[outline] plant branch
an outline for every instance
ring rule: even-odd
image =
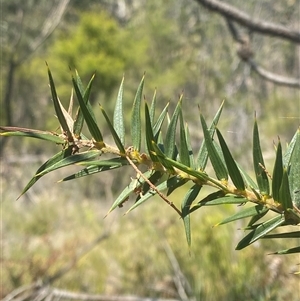
[[[255,19],[242,11],[231,5],[226,3],[215,0],[195,0],[196,2],[212,11],[216,12],[231,20],[236,22],[246,27],[252,31],[276,37],[278,37],[300,44],[300,32],[293,30],[281,25],[273,23]]]
[[[134,163],[129,157],[127,154],[126,159],[127,159],[129,163],[137,173],[138,174],[147,182],[151,189],[155,191],[162,199],[178,213],[180,217],[182,216],[181,211],[175,206],[173,202],[169,201],[167,197],[157,189],[157,187],[147,178],[143,175],[143,174],[137,167]]]

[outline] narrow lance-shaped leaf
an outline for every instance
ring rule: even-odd
[[[140,151],[141,145],[141,105],[142,95],[144,84],[144,75],[139,85],[134,99],[131,117],[131,136],[134,150]]]
[[[271,234],[265,235],[265,236],[261,238],[265,239],[269,239],[280,238],[280,239],[285,238],[300,238],[300,231],[294,231],[292,232],[281,233]]]
[[[300,210],[300,127],[297,132],[297,134],[294,145],[290,161],[290,167],[289,178],[290,190],[292,197],[293,202],[296,207]]]
[[[189,247],[191,244],[191,237],[190,218],[190,207],[191,205],[198,195],[202,187],[203,186],[197,185],[195,185],[191,187],[185,196],[181,206],[182,212],[182,216],[185,229],[186,237]]]
[[[89,150],[91,151],[81,152],[83,153],[78,153],[74,155],[66,157],[45,169],[37,174],[35,175],[38,177],[42,176],[48,173],[61,168],[68,166],[73,165],[81,161],[84,161],[92,159],[100,155],[102,153],[98,150]]]
[[[125,155],[126,152],[124,146],[121,141],[110,120],[103,107],[100,104],[100,108],[104,116],[111,133],[116,144],[121,154]]]
[[[75,68],[75,79],[78,87],[83,97],[84,93],[84,87],[81,79],[79,75],[77,70]],[[94,74],[91,79],[91,81],[94,77]]]
[[[222,188],[220,189],[226,190],[226,188],[223,184],[216,180],[210,177],[204,172],[196,170],[195,170],[165,156],[165,154],[161,152],[161,151],[154,141],[152,143],[155,150],[155,153],[159,159],[159,160],[164,167],[169,170],[174,170],[172,169],[176,168],[180,170],[184,172],[183,173],[179,175],[184,178],[188,178],[188,175],[193,177],[203,183],[211,182],[212,183],[216,186]]]
[[[236,250],[240,250],[248,246],[256,241],[260,238],[267,234],[284,223],[285,219],[283,215],[278,215],[273,218],[263,223],[257,227],[245,236],[238,244],[236,248]]]
[[[282,181],[283,171],[282,151],[280,140],[279,139],[276,154],[276,158],[275,160],[272,178],[272,194],[273,198],[275,201],[279,201],[280,197],[279,196],[279,192]]]
[[[252,207],[241,210],[235,214],[225,219],[221,222],[215,225],[216,226],[224,224],[235,221],[236,220],[243,219],[249,217],[258,215],[268,211],[269,210],[268,208],[261,205],[255,205],[257,206],[252,206]]]
[[[55,134],[51,132],[35,130],[31,129],[16,127],[4,127],[0,126],[0,130],[6,131],[1,133],[0,132],[0,136],[18,136],[34,138],[41,139],[46,141],[53,142],[59,144],[63,144],[66,142],[64,138]]]
[[[74,135],[78,138],[79,138],[83,127],[84,122],[84,118],[81,110],[79,106],[77,110],[73,127]],[[83,84],[77,70],[75,70],[75,79],[79,90],[85,102],[85,104],[87,100],[84,94],[85,94]],[[89,84],[91,83],[94,77],[95,76],[93,76],[90,81]],[[74,91],[74,89],[71,90]],[[73,91],[72,95],[74,93]]]
[[[289,184],[289,181],[287,171],[285,167],[283,171],[282,181],[279,192],[279,200],[278,200],[282,205],[284,210],[286,210],[288,208],[293,208],[293,204],[292,202]]]
[[[113,204],[106,215],[106,216],[116,208],[122,206],[122,205],[129,197],[132,192],[139,190],[141,186],[145,183],[145,181],[143,177],[138,176],[138,178],[136,179],[132,179],[132,180],[128,186],[120,193],[118,197]],[[144,172],[143,176],[146,178],[150,178],[153,173],[152,169],[151,171]]]
[[[127,160],[123,158],[112,158],[114,159],[106,160],[91,161],[85,162],[80,162],[76,164],[81,165],[87,165],[87,167],[77,172],[58,181],[59,182],[67,181],[77,179],[83,177],[92,175],[97,173],[114,169],[119,168],[125,165],[129,164]]]
[[[231,195],[227,195],[226,197],[224,191],[220,190],[218,191],[210,194],[193,206],[191,207],[190,212],[191,213],[200,208],[204,206],[214,206],[234,204],[239,205],[244,204],[248,200],[242,197],[238,197]]]
[[[289,254],[300,253],[300,246],[292,248],[291,248],[284,250],[278,251],[270,254],[284,255]],[[295,273],[298,274],[300,273],[300,272]]]
[[[247,187],[252,187],[252,189],[258,189],[258,187],[256,183],[252,178],[252,176],[251,178],[242,167],[236,162],[237,165],[241,174],[242,175]]]
[[[53,102],[55,111],[58,119],[63,130],[65,135],[68,137],[68,141],[73,141],[73,137],[66,120],[64,114],[63,114],[60,102],[58,98],[54,82],[51,72],[47,64],[49,81],[52,97]]]
[[[146,140],[146,144],[148,151],[150,157],[153,162],[157,162],[159,161],[157,157],[153,154],[154,149],[152,146],[152,141],[154,141],[154,137],[152,129],[151,118],[149,112],[148,106],[146,102],[145,103],[145,122]]]
[[[97,166],[104,166],[121,165],[119,166],[129,165],[129,163],[127,159],[123,157],[117,157],[115,158],[114,158],[106,160],[97,160],[81,161],[77,163],[76,164],[76,165],[81,166],[92,166],[90,165]]]
[[[137,202],[127,210],[126,214],[135,209],[149,199],[157,194],[157,193],[155,190],[151,189],[145,194],[146,195],[141,196]],[[156,190],[160,192],[176,184],[179,180],[177,177],[172,177],[167,180],[163,182],[156,186]]]
[[[219,180],[228,180],[228,173],[225,166],[224,165],[221,158],[218,153],[215,147],[211,136],[207,127],[206,122],[204,118],[201,113],[200,117],[204,135],[206,147],[208,152],[208,154],[216,175]]]
[[[151,189],[151,187],[149,183],[145,181],[140,189],[139,193],[137,194],[136,201],[137,202]],[[150,183],[154,184],[152,185],[157,185],[157,184],[160,180],[164,174],[160,171],[155,171],[148,179]]]
[[[265,210],[267,211],[263,211],[252,217],[247,225],[247,227],[251,227],[258,221],[266,215],[269,210]]]
[[[105,145],[103,141],[103,137],[95,119],[94,115],[92,111],[92,108],[85,103],[78,86],[76,80],[72,76],[72,80],[74,87],[75,93],[76,93],[79,104],[86,123],[91,134],[97,143],[97,148],[102,149]]]
[[[125,130],[123,112],[123,91],[124,77],[123,77],[119,90],[115,107],[114,111],[113,122],[113,126],[116,132],[120,139],[122,145],[125,145]]]
[[[74,101],[74,91],[72,88],[71,93],[70,100],[69,102],[68,111],[67,111],[70,116],[72,116]],[[72,129],[74,125],[75,124],[72,124]],[[74,131],[73,132],[74,134]]]
[[[173,115],[172,116],[167,130],[165,142],[165,153],[167,157],[172,158],[174,157],[176,146],[175,147],[176,135],[176,127],[178,118],[181,108],[181,106],[183,95],[181,95],[176,107]]]
[[[298,136],[298,134],[300,130],[300,127],[296,132],[292,138],[292,139],[288,145],[288,146],[284,154],[283,159],[283,165],[286,167],[288,167],[290,164],[291,157],[294,150],[296,141]]]
[[[199,150],[199,152],[197,158],[197,167],[201,170],[205,170],[208,158],[208,154],[205,142],[205,140],[204,139]],[[213,137],[214,131],[218,123],[223,109],[224,103],[224,101],[223,101],[220,107],[215,115],[213,120],[209,128],[209,130],[211,137]]]
[[[78,88],[80,92],[83,96],[83,100],[87,107],[90,107],[88,111],[92,112],[92,109],[89,100],[91,90],[93,81],[95,77],[95,75],[92,76],[88,84],[86,89],[84,90],[82,82],[78,74],[77,69],[75,72],[75,80],[77,84]],[[82,111],[79,107],[76,115],[73,128],[74,134],[76,137],[80,137],[84,122],[84,117],[82,113]],[[94,115],[93,118],[95,119]]]
[[[22,192],[20,196],[17,198],[19,198],[33,186],[43,175],[43,171],[46,170],[59,162],[65,158],[69,157],[71,155],[72,151],[72,146],[68,147],[68,148],[61,151],[49,159],[39,167],[35,174],[25,187]]]
[[[212,142],[222,162],[224,167],[226,168],[226,164],[222,150],[219,144],[213,139],[212,138]],[[227,173],[228,175],[228,172]]]
[[[216,129],[217,134],[220,144],[223,154],[226,164],[229,175],[233,183],[238,190],[244,191],[245,189],[245,184],[242,176],[239,170],[235,161],[232,156],[226,143],[222,135],[218,129]]]
[[[179,180],[176,184],[177,185],[174,185],[168,188],[168,191],[166,193],[167,196],[171,195],[174,191],[188,182],[188,180],[180,177],[181,176],[177,176]]]
[[[157,156],[158,161],[168,170],[170,174],[172,174],[174,170],[172,164],[168,161],[166,156],[154,141],[152,141],[152,147],[154,151],[152,151],[152,153],[156,158]]]
[[[189,167],[190,167],[190,159],[189,148],[187,140],[185,127],[183,117],[182,111],[181,108],[179,113],[180,127],[180,146],[179,151],[180,161],[185,165]]]
[[[185,133],[186,137],[187,145],[189,151],[190,165],[191,168],[195,169],[196,167],[194,156],[192,148],[191,140],[189,130],[188,124],[186,124],[185,129]]]
[[[168,110],[169,103],[168,103],[163,110],[159,116],[156,122],[154,123],[153,128],[153,133],[155,138],[155,142],[157,142],[159,133],[160,133],[162,125],[164,121],[167,114]]]
[[[77,100],[79,101],[83,98],[83,102],[89,113],[90,114],[92,119],[96,122],[96,119],[94,114],[93,109],[89,101],[90,94],[91,92],[92,86],[95,76],[95,74],[92,76],[85,90],[84,91],[83,85],[77,71],[76,72],[76,78],[72,77],[73,85],[74,87],[74,81],[76,84],[77,91],[76,95],[78,99],[78,95],[79,93],[81,97]],[[82,126],[85,119],[84,115],[82,111],[79,102],[79,106],[78,111],[76,117],[75,123],[80,120],[76,120],[81,118],[82,125],[80,126]]]
[[[253,131],[253,159],[254,169],[258,186],[261,194],[264,195],[269,195],[269,185],[268,176],[266,172],[263,167],[265,167],[261,149],[259,136],[258,127],[256,119],[255,119]]]
[[[164,143],[162,135],[162,131],[160,131],[157,135],[157,139],[155,136],[155,140],[157,140],[157,142],[155,142],[161,151],[164,152]]]
[[[72,117],[69,113],[63,106],[59,99],[58,100],[59,104],[61,108],[61,110],[67,123],[69,131],[71,132],[69,133],[73,133],[73,129],[74,121]],[[73,141],[73,134],[72,136],[71,141]]]
[[[156,105],[156,89],[155,89],[152,100],[150,108],[150,116],[151,124],[154,124],[155,113]]]

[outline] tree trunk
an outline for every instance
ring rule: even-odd
[[[4,105],[4,120],[3,120],[5,125],[13,125],[13,120],[12,107],[11,100],[12,100],[14,81],[15,73],[17,66],[16,62],[15,62],[13,57],[11,57],[8,68],[8,71],[7,78],[5,86]],[[7,139],[1,139],[0,148],[0,157],[2,157],[3,152],[5,144],[7,143]]]

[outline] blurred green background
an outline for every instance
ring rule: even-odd
[[[111,114],[121,79],[125,74],[125,112],[128,119],[135,92],[142,75],[146,72],[144,97],[149,100],[157,88],[158,107],[163,108],[168,101],[172,112],[180,94],[184,90],[183,110],[189,125],[194,146],[199,147],[202,139],[197,105],[208,119],[212,118],[222,101],[226,99],[224,111],[219,127],[233,149],[234,156],[249,170],[251,163],[251,140],[254,111],[258,119],[264,153],[268,165],[275,157],[273,142],[279,135],[283,143],[289,142],[299,125],[300,107],[300,91],[266,82],[251,71],[249,66],[238,58],[235,44],[223,17],[213,13],[191,0],[138,0],[88,1],[3,0],[1,23],[1,124],[56,131],[58,125],[52,108],[45,61],[50,65],[61,102],[67,105],[71,94],[70,71],[76,68],[86,84],[95,71],[96,77],[91,100],[97,110],[98,102]],[[243,234],[240,223],[211,228],[227,215],[240,209],[232,206],[205,209],[192,215],[192,247],[188,249],[182,222],[166,204],[159,199],[154,199],[124,217],[128,204],[104,218],[112,202],[135,174],[130,168],[62,184],[53,184],[67,174],[59,173],[45,177],[20,199],[15,201],[23,188],[39,166],[56,150],[45,142],[23,139],[1,139],[1,210],[2,214],[1,255],[1,298],[20,286],[42,279],[50,278],[63,268],[69,267],[67,272],[53,282],[53,286],[68,290],[111,295],[135,295],[149,297],[180,298],[174,279],[179,274],[174,265],[179,263],[180,271],[190,286],[191,294],[198,300],[300,300],[299,277],[292,274],[300,261],[299,255],[277,256],[266,254],[285,247],[285,241],[260,242],[238,252],[233,249]],[[299,45],[254,33],[252,44],[256,61],[268,70],[284,76],[299,77],[300,56]],[[256,0],[246,1],[226,0],[254,17],[287,26],[295,30],[300,29],[300,1]],[[93,247],[88,246],[104,232],[109,236]],[[171,196],[173,202],[181,202],[181,193]],[[51,36],[43,35],[57,22]],[[65,11],[58,21],[59,13],[58,8]]]

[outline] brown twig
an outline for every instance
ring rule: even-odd
[[[272,175],[271,175],[263,164],[259,163],[259,165],[265,172],[268,177],[272,180]]]
[[[157,187],[147,178],[143,175],[143,174],[138,168],[135,164],[130,158],[127,154],[126,159],[127,159],[129,163],[137,173],[138,174],[147,182],[151,189],[155,191],[162,199],[178,213],[181,218],[182,216],[181,211],[175,206],[173,202],[169,201],[167,197],[157,189]]]

